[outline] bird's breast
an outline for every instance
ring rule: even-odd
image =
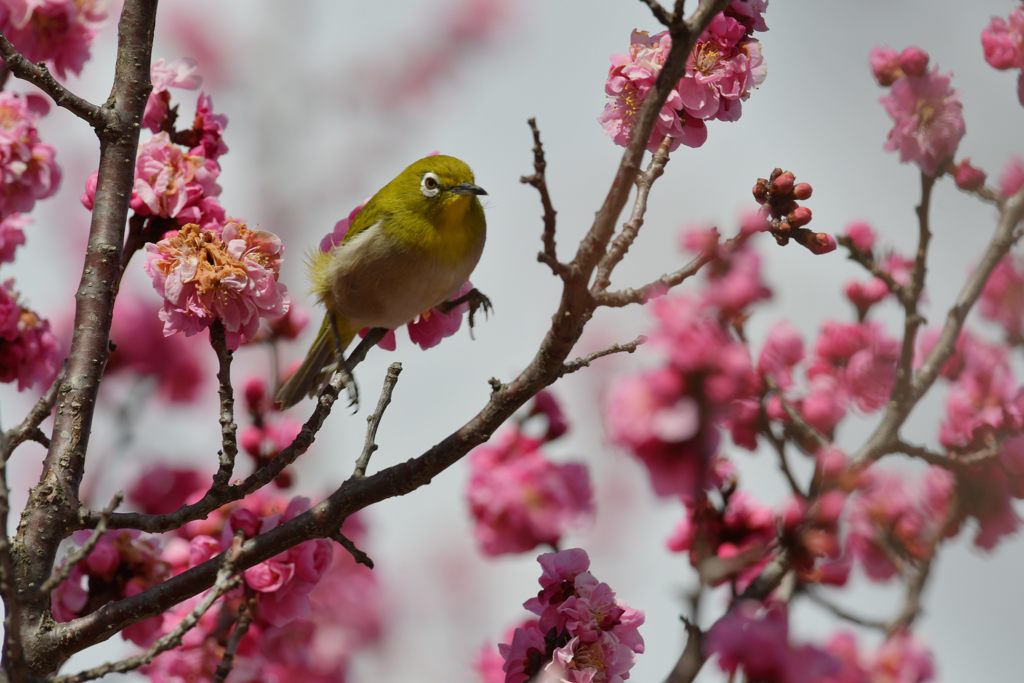
[[[382,224],[375,224],[356,234],[334,249],[326,276],[330,287],[324,298],[329,308],[361,327],[397,328],[450,297],[468,278],[480,257],[483,245],[483,230],[473,244],[458,245],[456,254],[452,254],[451,243],[446,249],[428,241],[413,244],[393,238]]]

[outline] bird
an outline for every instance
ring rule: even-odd
[[[486,237],[486,221],[480,198],[488,193],[476,184],[471,168],[458,158],[436,154],[415,161],[372,196],[354,218],[342,241],[328,251],[317,251],[307,260],[312,293],[325,308],[324,320],[302,364],[278,390],[274,400],[283,410],[299,402],[303,397],[315,395],[335,369],[345,373],[351,404],[358,405],[358,393],[343,354],[361,328],[394,329],[438,305],[445,311],[468,302],[471,326],[474,314],[481,306],[486,314],[492,309],[489,299],[475,288],[457,299],[452,298],[469,277],[481,257]]]

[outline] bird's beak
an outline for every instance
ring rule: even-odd
[[[489,194],[482,188],[472,183],[461,183],[453,187],[452,187],[450,191],[457,194],[474,195],[485,195]]]

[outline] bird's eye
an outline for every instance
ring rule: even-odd
[[[421,191],[425,197],[433,197],[437,195],[440,189],[440,182],[437,176],[431,172],[426,172],[422,178],[421,183]]]

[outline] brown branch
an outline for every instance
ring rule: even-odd
[[[346,536],[339,530],[331,534],[330,537],[342,546],[352,557],[356,563],[363,565],[372,570],[374,567],[374,563],[367,553],[358,548],[353,541]]]
[[[237,555],[241,536],[237,536],[231,548],[222,557],[221,565],[211,589],[199,604],[189,612],[175,628],[157,640],[145,651],[137,655],[115,662],[109,662],[73,675],[55,677],[50,679],[51,683],[82,683],[114,673],[123,673],[137,669],[149,663],[162,653],[181,645],[184,637],[221,596],[237,587],[242,581],[236,573],[234,559]]]
[[[658,295],[680,284],[687,279],[697,274],[701,268],[712,260],[713,255],[709,253],[704,253],[692,260],[680,269],[663,275],[657,279],[640,287],[611,291],[601,291],[593,293],[593,299],[598,306],[613,307],[620,307],[647,302],[653,296]]]
[[[210,327],[210,342],[217,356],[218,362],[218,370],[217,375],[219,386],[218,390],[220,406],[221,448],[218,454],[219,463],[217,472],[213,476],[211,489],[220,489],[227,485],[233,472],[238,451],[237,436],[237,425],[234,418],[234,401],[231,377],[232,352],[227,348],[224,326],[219,320]]]
[[[338,371],[318,394],[314,409],[295,439],[276,456],[240,482],[220,488],[211,487],[200,500],[166,514],[118,513],[111,515],[108,528],[128,528],[157,533],[173,530],[189,522],[204,518],[219,507],[241,499],[272,481],[289,465],[308,450],[330,412],[344,384],[344,373]],[[99,517],[94,511],[80,510],[78,522],[78,528],[91,528],[97,524]]]
[[[45,393],[39,398],[22,421],[3,434],[3,443],[0,447],[0,458],[6,460],[18,446],[28,440],[34,440],[39,441],[36,434],[40,424],[50,415],[57,398],[58,393],[67,369],[67,363],[65,360],[59,373]]]
[[[123,499],[123,492],[117,492],[104,510],[100,514],[100,518],[94,530],[81,546],[70,551],[62,564],[56,568],[50,576],[39,588],[40,592],[49,597],[50,593],[60,585],[70,574],[73,568],[80,562],[88,557],[106,531],[109,518],[112,513],[121,503]]]
[[[563,365],[561,376],[573,373],[589,366],[594,361],[600,358],[619,353],[633,353],[648,340],[644,335],[640,335],[633,340],[629,342],[613,345],[604,349],[588,354],[567,362]]]
[[[559,261],[557,256],[556,233],[556,219],[557,213],[552,202],[546,180],[546,160],[538,126],[535,118],[531,117],[528,122],[533,138],[534,173],[520,178],[521,183],[528,184],[535,188],[540,196],[543,212],[543,226],[542,239],[543,249],[537,256],[538,261],[547,265],[556,276],[563,277],[567,274],[567,266]]]
[[[393,392],[402,369],[402,364],[397,362],[390,365],[387,372],[376,408],[372,414],[367,417],[367,430],[362,451],[358,459],[352,476],[358,478],[364,478],[372,454],[377,450],[378,446],[375,442],[377,433],[384,413],[391,401]]]
[[[73,93],[55,79],[43,63],[35,64],[28,59],[0,32],[0,53],[6,69],[17,77],[33,84],[52,98],[56,105],[66,109],[88,123],[98,131],[115,124],[115,115],[112,110],[96,105]]]
[[[8,485],[6,468],[8,460],[6,456],[0,459],[0,595],[5,605],[3,646],[2,657],[3,661],[20,661],[23,656],[23,646],[21,634],[16,630],[20,619],[20,609],[17,599],[16,573],[10,540],[7,532],[9,523],[10,503],[10,490]],[[8,435],[0,429],[0,450],[5,454],[9,454]]]
[[[984,254],[961,289],[954,304],[949,310],[938,340],[913,376],[905,396],[898,401],[891,401],[883,417],[867,440],[851,459],[856,466],[865,466],[891,450],[893,441],[913,408],[936,380],[943,366],[955,351],[956,343],[965,321],[993,270],[1020,237],[1016,227],[1024,216],[1024,189],[1007,200],[1001,210],[997,229]]]
[[[252,621],[255,604],[255,596],[249,596],[240,604],[235,627],[229,639],[217,668],[214,674],[213,683],[224,683],[232,670],[239,645],[246,634]]]
[[[59,545],[68,531],[74,527],[80,505],[78,493],[84,469],[98,389],[108,355],[109,332],[117,286],[142,115],[150,90],[150,61],[157,2],[153,0],[125,0],[120,18],[114,83],[102,116],[85,106],[100,140],[98,183],[80,283],[76,295],[76,309],[66,376],[60,385],[51,441],[37,486],[31,489],[17,531],[17,582],[20,588],[20,631],[32,635],[32,642],[26,644],[24,661],[7,661],[7,673],[20,678],[49,673],[72,653],[37,626],[50,620],[49,598],[37,589],[49,577]],[[62,106],[73,105],[81,112],[84,104],[50,89]],[[38,79],[42,73],[22,64],[16,67]]]
[[[597,268],[596,278],[592,289],[595,293],[606,290],[610,284],[611,272],[622,260],[636,239],[644,223],[649,196],[654,183],[664,173],[664,169],[669,160],[669,151],[672,140],[671,136],[665,136],[652,158],[647,170],[636,177],[637,194],[635,199],[631,216],[613,241],[607,253],[601,260]]]
[[[854,613],[826,598],[815,590],[805,589],[800,593],[805,596],[812,602],[833,614],[835,616],[845,621],[862,627],[885,632],[888,627],[887,622],[862,616]]]
[[[655,84],[637,113],[634,135],[623,156],[604,201],[568,268],[559,305],[533,359],[513,380],[494,389],[484,407],[466,423],[420,455],[363,478],[350,478],[328,497],[304,513],[248,541],[243,546],[236,565],[243,570],[307,539],[330,537],[350,514],[382,500],[407,494],[423,486],[488,438],[496,429],[535,394],[558,379],[564,362],[580,337],[596,306],[588,287],[597,264],[604,255],[628,196],[657,116],[667,96],[681,76],[695,39],[728,0],[715,0],[701,4],[690,21],[672,26],[672,47]],[[219,560],[215,557],[138,594],[108,603],[89,614],[56,626],[45,635],[55,645],[59,643],[64,652],[73,652],[102,640],[141,619],[157,614],[213,585]],[[305,449],[315,433],[303,429],[292,450]]]
[[[656,19],[662,24],[667,27],[671,26],[677,19],[656,0],[640,0],[640,2],[649,8]]]

